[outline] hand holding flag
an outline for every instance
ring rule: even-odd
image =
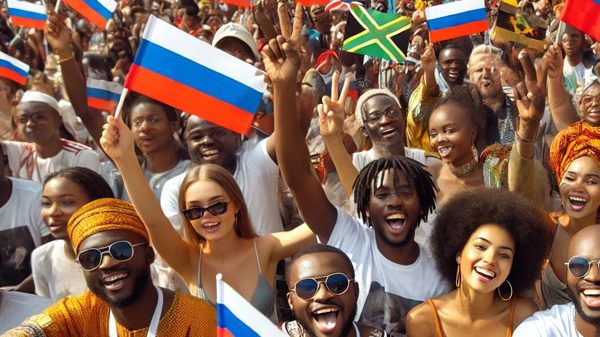
[[[59,56],[59,59],[64,59],[72,56],[72,51],[70,47],[71,37],[71,33],[70,29],[66,26],[62,19],[56,14],[52,12],[48,12],[48,18],[47,25],[45,31],[45,35],[48,42],[55,54]]]
[[[108,156],[116,163],[129,156],[135,160],[135,156],[133,135],[131,131],[121,118],[109,115],[106,122],[103,127],[102,136],[100,140],[100,144]]]

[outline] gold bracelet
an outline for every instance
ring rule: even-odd
[[[72,52],[70,56],[69,54],[69,56],[64,58],[61,56],[59,56],[59,63],[62,63],[71,59],[73,59],[73,55]]]
[[[527,140],[523,139],[520,137],[518,132],[515,132],[516,138],[519,141],[525,143],[535,143],[536,139],[535,138],[537,137],[534,137],[534,140]]]

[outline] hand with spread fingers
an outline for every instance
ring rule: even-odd
[[[285,3],[280,2],[278,5],[279,20],[281,28],[282,34],[275,39],[271,39],[263,49],[262,53],[267,77],[266,81],[274,85],[293,82],[296,82],[301,62],[300,54],[301,42],[302,18],[302,7],[299,3],[296,6],[294,23],[292,27]]]
[[[331,97],[325,95],[322,100],[323,103],[317,106],[317,110],[319,115],[320,129],[320,133],[322,137],[342,136],[343,132],[345,115],[345,104],[349,88],[350,80],[346,78],[341,92],[338,97],[339,73],[335,72],[332,79],[332,88]]]

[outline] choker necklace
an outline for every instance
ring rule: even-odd
[[[471,161],[465,164],[459,166],[451,165],[453,164],[448,164],[451,172],[456,176],[459,177],[463,177],[473,172],[478,166],[479,162],[479,158],[476,147],[472,145],[472,150],[473,156]]]

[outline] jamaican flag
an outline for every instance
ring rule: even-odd
[[[370,9],[368,10],[360,5],[352,4],[346,25],[342,49],[346,51],[375,57],[388,59],[395,62],[402,62],[405,58],[405,52],[408,48],[410,34],[411,22],[410,18],[393,14],[384,13]]]

